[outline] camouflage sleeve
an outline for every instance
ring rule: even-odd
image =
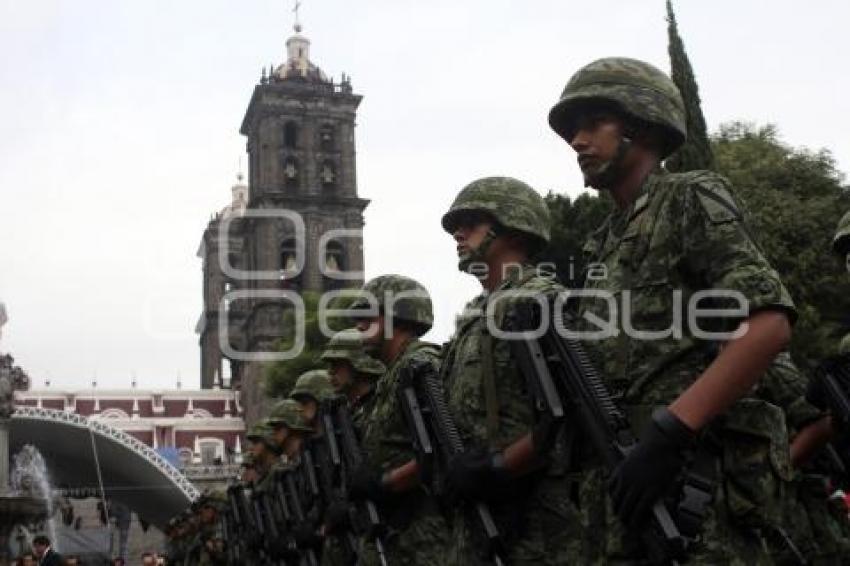
[[[425,362],[431,365],[434,369],[436,373],[440,373],[442,358],[441,359],[442,349],[438,346],[434,344],[426,343],[411,353],[408,359],[411,361]]]
[[[805,397],[808,381],[808,377],[796,367],[788,352],[784,351],[779,354],[758,384],[755,394],[760,398],[776,405],[784,411],[788,425],[792,432],[797,432],[810,423],[822,417],[825,413],[808,402]]]
[[[430,363],[439,373],[440,365],[439,350],[437,346],[420,342],[412,345],[402,354],[403,358],[384,375],[380,379],[376,388],[374,405],[365,422],[362,442],[368,461],[373,465],[388,469],[401,465],[415,457],[413,446],[409,431],[397,399],[400,370],[415,360]]]
[[[766,309],[785,311],[792,323],[796,318],[796,311],[790,295],[778,276],[752,238],[744,222],[742,213],[731,193],[728,181],[713,173],[705,172],[694,177],[683,193],[683,208],[681,216],[683,240],[682,259],[685,269],[698,278],[705,289],[739,291],[748,301],[750,313]]]

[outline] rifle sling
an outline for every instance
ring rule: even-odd
[[[499,402],[496,389],[493,359],[494,354],[493,339],[489,332],[486,331],[482,334],[481,345],[482,374],[486,411],[486,418],[487,440],[489,445],[489,449],[494,449],[498,432],[499,422]]]

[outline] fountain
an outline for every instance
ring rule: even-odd
[[[29,489],[12,490],[10,483],[9,445],[9,426],[11,417],[14,411],[14,389],[28,387],[28,378],[21,368],[14,366],[14,359],[9,354],[0,356],[0,564],[9,563],[9,544],[12,531],[18,525],[30,525],[45,520],[48,515],[48,502],[37,486],[30,484]],[[5,316],[0,316],[0,328],[5,320]],[[6,314],[0,302],[0,315]]]

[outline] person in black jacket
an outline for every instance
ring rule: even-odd
[[[45,535],[37,535],[32,542],[33,550],[38,560],[38,566],[62,566],[64,562],[62,556],[57,552],[51,548],[51,541]]]

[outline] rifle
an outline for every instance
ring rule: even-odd
[[[340,453],[344,463],[343,472],[340,477],[341,483],[341,490],[345,495],[347,501],[349,475],[363,463],[363,455],[351,417],[349,407],[344,399],[330,401],[329,409],[332,413],[333,426],[332,430],[339,436]],[[380,562],[382,566],[387,566],[385,550],[382,534],[385,528],[377,508],[373,501],[366,499],[356,504],[358,523],[366,537],[374,541]]]
[[[257,517],[254,511],[254,507],[247,499],[244,486],[240,483],[229,485],[227,491],[229,506],[228,510],[234,527],[235,533],[241,540],[240,546],[244,546],[245,554],[250,549],[259,552],[264,551],[260,546],[260,528],[257,524]]]
[[[315,436],[309,441],[308,446],[317,465],[318,475],[318,481],[325,510],[329,509],[333,504],[347,501],[343,464],[333,412],[335,400],[326,400],[319,406],[318,419],[322,424],[323,432],[320,436]],[[343,539],[347,555],[353,558],[357,557],[358,544],[353,534],[349,528],[345,533]]]
[[[850,434],[850,354],[844,354],[823,361],[816,369],[814,381],[812,385],[816,404],[828,410],[832,418],[833,427],[836,431],[838,438],[826,445],[826,456],[830,470],[834,474],[844,483],[850,482],[850,456],[847,445]]]
[[[283,483],[287,501],[295,522],[298,524],[304,524],[306,520],[304,500],[296,482],[296,472],[300,475],[302,480],[306,481],[307,487],[313,494],[317,494],[318,488],[316,482],[314,465],[309,450],[304,450],[301,455],[302,457],[301,461],[297,468],[283,475]],[[313,549],[308,548],[304,552],[304,556],[307,566],[318,566],[318,560],[316,554]]]
[[[285,483],[284,476],[292,471],[287,469],[275,469],[273,472],[272,491],[271,495],[277,515],[280,525],[287,529],[291,529],[294,520],[291,508],[286,496]]]
[[[510,340],[513,355],[529,383],[537,402],[545,407],[551,415],[563,414],[564,404],[570,407],[573,420],[594,449],[610,473],[638,442],[624,413],[617,407],[604,382],[593,366],[580,341],[559,335],[556,329],[573,320],[571,315],[563,311],[555,313],[555,297],[547,297],[548,303],[523,304],[508,314],[506,321],[507,330],[521,335]],[[651,518],[640,534],[651,560],[656,563],[675,563],[684,559],[689,541],[680,531],[665,503],[659,500],[652,508]],[[696,476],[687,480],[683,490],[684,500],[677,510],[688,519],[701,516],[704,507],[711,499],[712,487],[707,479]],[[544,305],[548,307],[549,316],[543,319],[542,312]],[[555,314],[565,318],[555,321]]]
[[[464,452],[463,442],[447,407],[439,377],[429,363],[413,361],[400,370],[398,395],[400,404],[411,434],[422,476],[431,486],[435,493],[441,493],[443,484],[441,477],[453,457]],[[503,541],[489,506],[482,501],[471,502],[471,510],[483,536],[487,556],[497,566],[503,566]]]
[[[272,494],[266,491],[258,492],[255,491],[252,495],[252,502],[254,513],[256,519],[257,531],[260,537],[260,546],[262,551],[267,558],[267,561],[273,564],[282,564],[279,545],[282,540],[280,531],[278,527],[278,517],[276,517],[272,503]]]
[[[220,515],[223,537],[227,555],[228,564],[240,564],[244,562],[242,544],[241,538],[231,510],[229,508]]]

